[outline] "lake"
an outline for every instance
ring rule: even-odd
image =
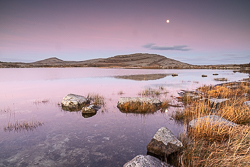
[[[157,90],[161,89],[163,93],[156,97],[162,100],[167,99],[172,104],[179,104],[175,97],[177,97],[180,90],[193,90],[202,85],[207,84],[218,84],[223,82],[214,81],[214,78],[226,78],[230,81],[237,81],[244,78],[248,78],[248,74],[236,73],[230,70],[193,70],[137,69],[115,69],[93,68],[41,68],[27,69],[0,69],[0,162],[0,166],[115,166],[121,166],[137,155],[142,154],[147,154],[146,147],[158,129],[163,126],[169,129],[178,137],[185,129],[184,125],[174,121],[171,117],[172,113],[182,108],[169,107],[167,112],[160,110],[151,114],[145,114],[123,113],[117,108],[117,103],[120,97],[130,97],[141,96],[139,93],[149,88]],[[62,110],[60,103],[64,96],[70,93],[86,96],[89,94],[97,94],[104,97],[105,101],[105,106],[98,110],[96,115],[88,118],[83,117],[81,112],[71,112]],[[29,128],[25,127],[17,129],[10,127],[19,124],[27,122],[35,126]],[[178,77],[172,77],[171,73],[177,73]],[[200,77],[205,73],[208,77]],[[220,74],[214,77],[214,73]]]

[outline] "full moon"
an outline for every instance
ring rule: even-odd
[[[166,20],[166,23],[169,23],[170,21],[171,20]]]

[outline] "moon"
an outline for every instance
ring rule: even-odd
[[[166,20],[166,23],[170,23],[170,20]]]

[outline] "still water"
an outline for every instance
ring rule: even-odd
[[[202,85],[207,84],[217,84],[222,82],[214,81],[214,78],[220,78],[224,77],[231,81],[237,81],[244,78],[248,78],[248,74],[237,73],[227,70],[157,70],[131,69],[112,69],[90,68],[39,68],[35,69],[0,69],[0,166],[92,166],[121,166],[128,161],[137,155],[147,153],[146,147],[157,130],[161,127],[168,127],[177,137],[184,131],[184,125],[174,121],[170,115],[180,108],[169,107],[167,112],[158,111],[152,114],[143,114],[123,113],[116,107],[119,97],[134,97],[144,90],[149,88],[162,90],[169,93],[162,94],[157,98],[169,100],[173,105],[178,103],[175,98],[180,90],[193,90]],[[62,110],[60,105],[62,98],[70,93],[86,96],[90,93],[99,94],[105,98],[105,106],[98,110],[96,115],[88,118],[84,118],[81,112],[70,112]],[[19,122],[42,123],[36,127],[28,129],[23,128],[18,130],[8,128],[8,125],[13,125]],[[171,73],[177,73],[178,77],[172,77]],[[206,74],[208,77],[202,79],[201,74]],[[220,74],[214,77],[214,73]]]

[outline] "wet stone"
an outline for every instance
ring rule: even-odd
[[[130,161],[123,165],[123,167],[172,167],[172,166],[164,162],[162,162],[158,159],[152,156],[148,155],[138,155],[135,157]]]

